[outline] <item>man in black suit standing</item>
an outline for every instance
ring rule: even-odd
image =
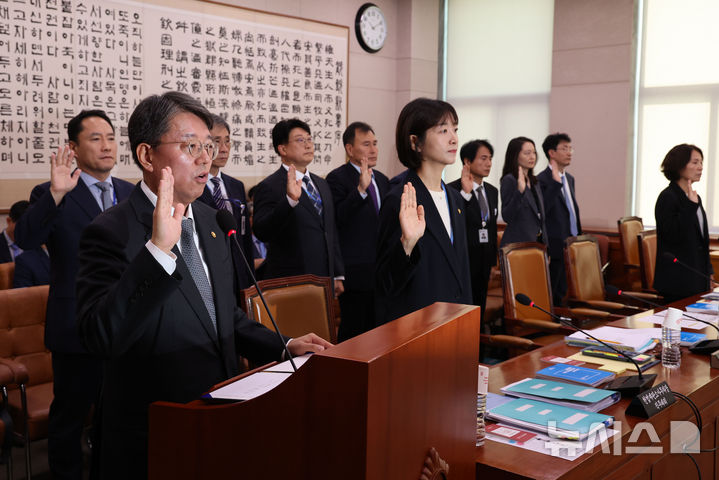
[[[330,189],[326,181],[318,176],[310,173],[308,168],[314,158],[314,145],[309,125],[297,118],[279,121],[272,129],[273,147],[282,160],[282,166],[256,186],[254,198],[253,228],[258,239],[268,246],[264,278],[272,278],[308,274],[334,278],[335,297],[343,292],[344,269],[335,222],[335,211]]]
[[[580,216],[575,194],[575,178],[564,170],[571,164],[573,150],[570,137],[565,133],[556,133],[547,136],[542,145],[545,154],[549,161],[549,166],[536,177],[541,187],[544,200],[548,246],[550,261],[550,275],[552,283],[553,304],[558,305],[563,305],[567,289],[567,284],[564,260],[564,243],[566,238],[582,234]]]
[[[232,280],[231,244],[215,220],[216,211],[196,199],[202,194],[216,149],[209,130],[212,125],[210,114],[199,101],[177,91],[145,98],[138,104],[128,122],[128,132],[134,160],[142,168],[143,180],[135,187],[127,201],[96,219],[83,233],[79,257],[78,294],[78,321],[82,338],[89,350],[106,358],[102,402],[102,444],[100,467],[102,479],[141,479],[147,477],[148,407],[154,401],[186,402],[197,398],[213,385],[238,373],[238,353],[260,363],[281,359],[283,346],[277,335],[257,322],[251,321],[237,306]],[[288,348],[293,355],[310,351],[320,351],[331,345],[312,333],[289,341]]]
[[[355,122],[348,126],[343,135],[343,141],[348,159],[347,163],[329,173],[326,178],[332,192],[336,213],[336,222],[345,269],[344,293],[339,298],[342,320],[339,327],[338,340],[343,341],[372,329],[375,325],[374,292],[378,215],[382,199],[389,189],[389,181],[385,175],[375,169],[378,154],[377,141],[374,131],[367,123]]]
[[[29,201],[23,200],[14,203],[11,207],[6,222],[7,226],[0,235],[0,263],[4,263],[13,262],[23,251],[15,241],[15,228],[20,218],[29,206]]]
[[[213,124],[211,134],[218,150],[217,156],[212,162],[207,183],[199,200],[216,209],[226,209],[232,213],[238,225],[238,241],[253,274],[254,271],[252,233],[251,231],[244,184],[240,181],[220,171],[226,164],[229,158],[232,143],[230,135],[231,131],[229,125],[222,117],[212,114]],[[246,288],[253,285],[252,278],[238,252],[233,249],[233,257],[236,268],[236,281],[238,290]]]
[[[45,328],[45,344],[52,353],[53,381],[53,401],[50,408],[48,431],[48,461],[53,478],[81,479],[82,469],[81,437],[84,423],[92,404],[96,402],[99,394],[102,376],[101,359],[87,352],[80,342],[76,322],[76,279],[78,266],[77,259],[81,232],[97,215],[126,198],[132,189],[132,184],[110,176],[115,163],[117,147],[113,124],[102,110],[84,110],[68,122],[69,147],[59,148],[50,160],[50,181],[33,188],[30,199],[31,206],[20,219],[15,232],[17,243],[26,250],[36,249],[45,244],[50,254],[50,285]],[[73,169],[73,158],[77,163],[77,168]]]
[[[448,184],[460,192],[464,200],[466,213],[466,227],[472,284],[473,304],[481,306],[482,318],[485,312],[488,283],[492,267],[496,265],[497,255],[497,234],[498,190],[484,180],[490,173],[494,151],[492,145],[486,140],[472,140],[461,147],[460,154],[463,164],[462,176],[457,180]]]

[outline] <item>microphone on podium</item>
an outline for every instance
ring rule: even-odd
[[[636,367],[638,375],[617,377],[606,386],[607,389],[620,392],[623,397],[633,397],[651,388],[657,375],[655,374],[643,375],[639,366],[635,360],[622,351],[595,337],[586,331],[575,326],[570,319],[559,316],[537,305],[526,295],[522,293],[515,294],[515,299],[523,305],[535,308],[551,316],[562,324],[582,333],[595,340],[630,361]]]
[[[283,337],[268,306],[261,289],[259,286],[246,257],[236,237],[237,235],[236,229],[237,225],[235,218],[229,211],[222,209],[217,211],[216,220],[225,235],[232,238],[234,244],[239,251],[240,255],[244,262],[246,268],[249,273],[254,285],[278,336],[283,346],[285,354],[295,372],[297,369],[292,356],[287,348]]]

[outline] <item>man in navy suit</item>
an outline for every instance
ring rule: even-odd
[[[244,262],[239,256],[239,252],[233,251],[233,258],[236,269],[235,273],[236,289],[240,290],[253,285],[250,272],[254,272],[252,233],[251,231],[244,184],[240,181],[220,171],[226,164],[229,158],[232,143],[230,135],[231,131],[228,123],[221,117],[217,115],[212,115],[213,123],[211,134],[218,149],[217,157],[212,162],[207,183],[199,200],[216,209],[226,209],[232,213],[238,225],[238,240],[250,268],[249,273]]]
[[[230,243],[215,220],[216,211],[203,203],[195,201],[203,192],[216,147],[208,129],[213,125],[209,113],[199,101],[178,91],[146,97],[136,107],[128,122],[128,133],[135,162],[141,166],[143,179],[134,189],[126,201],[95,219],[82,234],[79,256],[78,291],[78,323],[82,338],[88,349],[106,359],[102,399],[102,441],[100,473],[102,479],[142,480],[148,476],[148,430],[149,404],[156,401],[187,402],[197,398],[215,384],[238,374],[238,354],[262,363],[282,358],[283,344],[275,333],[249,318],[238,308],[233,288]],[[286,346],[292,354],[321,351],[331,345],[312,333],[291,340]]]
[[[80,343],[76,323],[76,297],[75,288],[78,265],[77,260],[81,232],[97,215],[127,197],[132,189],[132,184],[109,175],[115,165],[117,148],[113,124],[102,110],[84,110],[67,123],[69,144],[50,157],[50,181],[36,186],[31,193],[30,206],[18,223],[15,233],[18,244],[25,249],[36,249],[45,243],[50,254],[50,285],[45,328],[45,344],[52,353],[53,381],[53,401],[50,408],[48,431],[48,460],[53,478],[81,479],[82,467],[81,438],[84,422],[92,405],[99,395],[102,376],[102,359],[88,353]],[[73,159],[77,160],[77,168],[73,168]]]
[[[279,121],[272,129],[273,150],[281,157],[282,165],[278,170],[259,183],[256,189],[254,199],[253,229],[258,239],[266,244],[268,248],[265,264],[265,278],[272,278],[308,274],[334,278],[335,296],[343,292],[344,269],[335,222],[335,210],[330,189],[326,181],[318,176],[310,173],[308,168],[314,159],[314,145],[309,125],[297,118]]]
[[[22,200],[15,203],[11,206],[9,214],[6,220],[7,227],[0,235],[0,263],[4,263],[13,262],[23,251],[15,241],[15,228],[19,219],[29,206],[29,201]]]
[[[497,234],[498,190],[484,180],[490,173],[494,149],[487,140],[473,140],[463,145],[460,151],[463,167],[461,178],[448,184],[459,191],[465,201],[467,242],[474,304],[481,306],[481,313],[483,318],[486,305],[487,290],[491,269],[496,264],[497,256]]]
[[[46,285],[50,283],[50,262],[49,255],[45,246],[41,248],[23,251],[23,253],[17,256],[15,260],[15,269],[13,277],[13,288],[19,288],[42,285]]]
[[[537,176],[538,181],[541,186],[545,209],[545,216],[550,264],[550,274],[552,285],[553,301],[555,305],[562,305],[567,291],[567,284],[564,260],[564,243],[566,238],[582,234],[579,210],[576,200],[574,177],[564,170],[571,164],[573,150],[570,137],[565,133],[556,133],[547,136],[542,145],[545,154],[549,161],[549,166]]]
[[[336,213],[336,222],[345,270],[344,292],[339,298],[342,320],[339,327],[338,340],[343,341],[372,329],[375,325],[374,295],[376,250],[379,209],[383,198],[389,190],[389,182],[386,176],[375,169],[378,155],[377,141],[374,131],[367,123],[355,122],[348,126],[343,135],[343,141],[348,159],[347,163],[329,173],[326,178],[332,192]]]

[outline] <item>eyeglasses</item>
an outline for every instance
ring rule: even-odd
[[[562,152],[574,153],[574,149],[573,147],[561,146],[563,147],[560,147],[556,150],[564,151]]]
[[[293,141],[301,145],[312,144],[313,142],[311,137],[298,137],[293,140]]]
[[[219,152],[217,145],[213,142],[202,143],[196,140],[191,140],[189,141],[184,141],[162,142],[155,145],[158,146],[168,144],[183,144],[183,147],[190,156],[194,158],[198,158],[202,155],[203,149],[207,154],[211,160],[215,160]]]
[[[215,143],[218,147],[222,146],[231,147],[232,145],[232,140],[230,139],[225,140],[221,139],[214,139]]]

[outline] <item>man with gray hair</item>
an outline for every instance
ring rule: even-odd
[[[128,131],[133,157],[142,170],[142,180],[134,189],[127,201],[98,218],[83,232],[79,257],[78,292],[78,320],[81,337],[89,350],[105,358],[105,379],[102,395],[102,446],[100,464],[101,478],[142,479],[148,475],[148,406],[155,401],[186,402],[197,398],[212,386],[238,373],[238,353],[258,363],[280,360],[284,346],[275,333],[248,318],[237,306],[232,284],[231,245],[215,220],[215,210],[196,200],[205,188],[211,163],[218,150],[209,133],[213,123],[209,113],[196,99],[176,91],[145,98],[138,104],[129,120]],[[312,333],[288,342],[287,346],[292,355],[323,350],[331,345]]]

